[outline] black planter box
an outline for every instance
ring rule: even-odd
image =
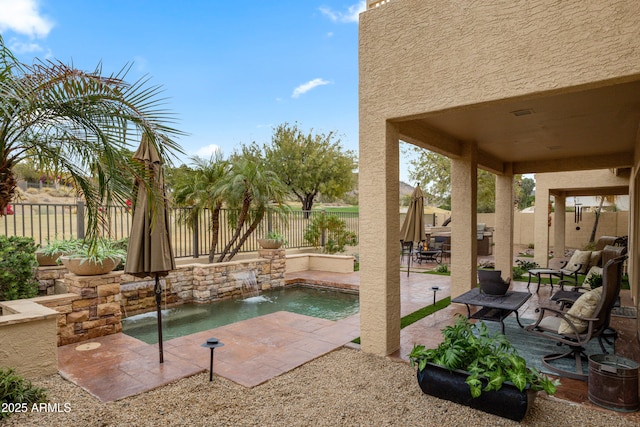
[[[520,422],[526,415],[529,408],[533,403],[537,393],[527,388],[521,392],[511,383],[505,382],[500,390],[484,392],[476,399],[471,396],[469,386],[465,381],[469,374],[465,371],[448,369],[434,364],[428,363],[424,370],[417,372],[418,383],[424,393],[433,396],[471,407],[489,413]]]

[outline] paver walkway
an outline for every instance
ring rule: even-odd
[[[210,330],[166,341],[163,345],[164,363],[160,364],[157,344],[151,345],[122,333],[94,339],[82,343],[63,346],[58,349],[58,367],[62,376],[80,386],[102,401],[112,401],[140,393],[209,369],[210,349],[199,346],[209,338],[216,337],[225,345],[214,351],[214,374],[248,387],[257,385],[338,348],[359,336],[359,314],[337,321],[332,321],[286,312],[278,312]],[[438,301],[449,295],[449,277],[413,273],[408,276],[402,274],[402,316],[434,302],[431,286],[439,286]],[[287,282],[329,283],[352,289],[359,287],[359,273],[333,273],[317,271],[307,271],[287,275]]]
[[[201,346],[208,338],[215,337],[226,345],[214,351],[214,374],[227,378],[244,386],[252,387],[314,359],[343,345],[359,335],[359,315],[338,321],[332,321],[286,312],[278,312],[218,328],[166,341],[163,345],[164,364],[159,364],[158,344],[150,345],[122,333],[98,338],[79,344],[71,344],[58,348],[58,364],[61,375],[83,388],[103,402],[112,401],[143,392],[171,382],[209,369],[210,350]]]

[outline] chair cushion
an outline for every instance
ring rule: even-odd
[[[592,317],[599,302],[602,297],[602,287],[601,287],[585,293],[579,298],[575,302],[566,314],[578,331],[580,333],[584,332],[587,328],[589,322],[578,319],[575,316],[586,318]],[[562,335],[573,335],[575,332],[568,322],[564,319],[562,319],[558,328],[558,333]]]
[[[560,317],[552,316],[546,316],[546,317],[542,319],[538,325],[538,328],[543,330],[550,331],[556,333],[558,332],[561,319]]]
[[[600,265],[600,263],[602,255],[602,251],[592,251],[591,253],[589,265],[591,267]]]
[[[584,274],[587,272],[591,258],[591,251],[584,251],[576,250],[571,257],[564,270],[572,271],[576,271],[576,270],[580,273]],[[577,265],[581,265],[578,271]]]

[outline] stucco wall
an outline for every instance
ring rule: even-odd
[[[0,366],[13,368],[20,374],[27,378],[32,378],[57,373],[57,350],[56,333],[58,313],[56,311],[40,305],[30,300],[18,300],[16,301],[7,301],[0,303],[3,314],[0,318]]]
[[[360,135],[361,277],[368,285],[361,293],[361,329],[363,350],[386,355],[399,347],[399,330],[395,327],[399,313],[399,289],[397,252],[399,223],[396,209],[398,197],[398,144],[401,119],[425,117],[449,109],[463,109],[476,104],[551,91],[570,91],[582,84],[592,86],[633,80],[640,72],[640,50],[636,47],[640,34],[640,2],[629,0],[603,2],[599,0],[572,1],[538,0],[453,2],[448,0],[396,0],[360,14],[359,43],[359,115]],[[425,137],[413,135],[427,148],[440,143],[440,151],[460,157],[465,146],[432,133]],[[537,229],[546,234],[547,229],[536,221]],[[466,266],[455,265],[454,272]]]
[[[298,254],[294,255],[290,255],[286,257],[286,269],[287,273],[310,270],[336,272],[343,273],[348,273],[353,272],[354,264],[354,257],[350,256],[319,254]]]
[[[565,244],[567,248],[583,248],[588,242],[595,218],[595,212],[584,212],[580,223],[574,223],[574,213],[566,213],[565,218]],[[628,234],[629,218],[629,211],[620,211],[618,212],[603,212],[600,218],[596,234],[596,239],[600,236],[606,235],[611,236],[624,236]],[[514,244],[525,245],[534,244],[534,213],[514,213]],[[495,214],[487,213],[485,214],[478,214],[478,223],[484,222],[489,226],[495,226]],[[555,221],[552,220],[551,227],[548,227],[550,245],[553,246],[555,243],[554,239]],[[581,230],[575,230],[578,225]]]
[[[633,0],[606,1],[592,0],[560,2],[556,0],[514,1],[453,2],[448,0],[401,0],[390,2],[360,15],[360,98],[367,114],[384,119],[406,116],[566,87],[640,73],[640,51],[636,47],[640,32],[640,2]]]

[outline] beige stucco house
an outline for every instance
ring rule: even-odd
[[[636,0],[582,1],[528,0],[490,0],[479,2],[432,0],[367,1],[369,8],[360,15],[359,55],[360,109],[360,182],[361,338],[364,351],[388,355],[399,348],[400,326],[400,283],[398,249],[400,223],[398,214],[399,140],[446,155],[452,159],[452,296],[458,295],[476,285],[476,183],[477,167],[496,173],[496,228],[494,233],[496,268],[510,272],[513,254],[513,174],[600,170],[627,183],[621,185],[630,194],[628,271],[636,304],[638,299],[640,199],[640,3]],[[573,188],[553,183],[537,183],[536,206],[546,206],[550,193],[565,198]],[[547,212],[535,217],[536,235],[547,233]],[[538,261],[545,244],[536,236],[536,256]]]

